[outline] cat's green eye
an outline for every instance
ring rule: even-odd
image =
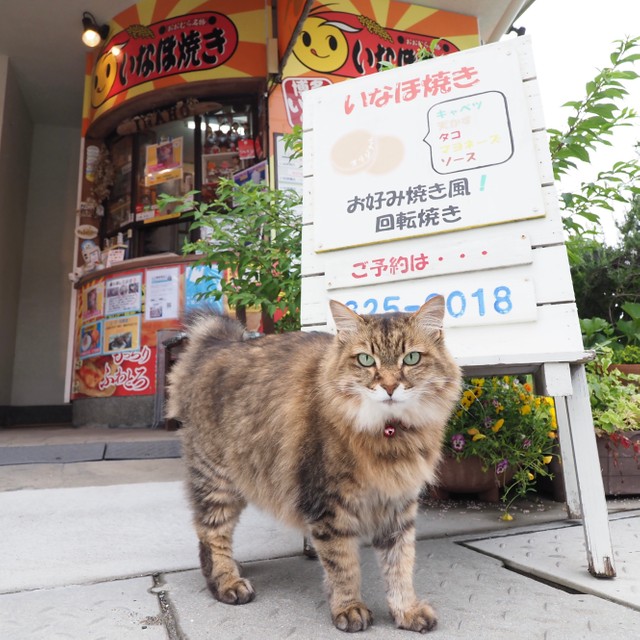
[[[403,359],[404,364],[411,366],[418,364],[421,359],[421,355],[418,351],[414,351],[407,354]]]
[[[359,364],[365,367],[370,367],[374,365],[375,361],[374,357],[369,354],[365,353],[361,353],[357,355],[357,360]]]

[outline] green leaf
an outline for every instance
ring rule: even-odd
[[[640,321],[640,303],[632,302],[628,302],[622,305],[622,309],[635,321]]]

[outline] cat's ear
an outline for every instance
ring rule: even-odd
[[[345,305],[335,300],[331,300],[329,302],[333,318],[335,322],[338,332],[353,332],[357,330],[363,321],[361,317]]]
[[[445,304],[444,297],[439,294],[428,299],[418,311],[413,314],[413,318],[422,329],[431,332],[436,332],[441,335],[443,327],[443,323],[445,308]]]

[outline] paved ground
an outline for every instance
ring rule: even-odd
[[[232,608],[211,599],[198,568],[196,545],[182,483],[181,460],[169,457],[67,463],[9,464],[0,467],[0,639],[5,640],[125,640],[284,639],[307,640],[345,637],[331,626],[319,564],[301,555],[301,537],[256,510],[246,510],[235,540],[236,553],[258,593],[255,603]],[[418,525],[416,583],[418,591],[429,598],[440,616],[433,638],[488,640],[507,638],[551,640],[640,638],[640,500],[610,501],[611,529],[619,577],[612,581],[600,581],[588,575],[581,527],[565,519],[562,504],[538,499],[522,504],[513,523],[502,523],[497,507],[469,502],[429,502],[421,512]],[[395,630],[387,614],[381,582],[373,553],[366,547],[362,550],[363,593],[376,622],[362,637],[379,638],[413,637],[410,632]],[[125,451],[130,442],[176,442],[175,434],[152,432],[128,434],[119,430],[88,433],[84,430],[65,434],[49,432],[47,445],[121,444]],[[42,437],[0,429],[0,449],[8,462],[8,447],[41,446]]]

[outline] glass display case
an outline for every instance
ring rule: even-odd
[[[160,210],[159,197],[163,194],[181,197],[192,193],[191,197],[207,202],[213,200],[220,177],[237,178],[240,183],[247,170],[264,159],[263,147],[257,119],[257,102],[241,101],[225,104],[215,104],[215,108],[202,113],[162,123],[107,141],[114,172],[114,183],[105,208],[105,215],[101,230],[103,248],[123,247],[127,258],[144,257],[168,252],[178,254],[189,235],[190,219],[170,205]]]

